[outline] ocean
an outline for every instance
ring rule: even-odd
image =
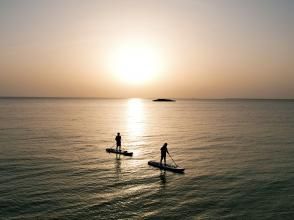
[[[0,102],[0,219],[164,219],[294,219],[294,100],[178,100],[174,102],[153,102],[147,99],[84,99],[2,98]],[[177,164],[186,169],[184,174],[161,171],[147,164],[149,160],[160,160],[160,147],[167,141],[170,154]],[[115,146],[114,138],[117,132],[121,132],[123,148],[133,152],[133,157],[122,156],[106,153],[105,148]],[[168,156],[168,164],[173,162]]]

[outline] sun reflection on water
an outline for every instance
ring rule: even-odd
[[[144,116],[143,101],[140,99],[134,99],[136,98],[128,100],[127,115],[127,129],[129,136],[129,138],[133,141],[137,141],[141,138],[138,138],[143,135],[144,131]]]

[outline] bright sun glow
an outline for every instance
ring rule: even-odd
[[[111,64],[113,71],[119,79],[126,83],[133,84],[140,84],[145,83],[152,80],[161,70],[159,57],[159,53],[154,49],[150,47],[134,45],[132,46],[128,46],[120,47],[115,53],[112,58],[113,62]]]

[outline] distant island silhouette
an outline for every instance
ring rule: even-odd
[[[151,101],[158,102],[173,102],[177,101],[172,99],[158,98],[160,99],[155,99]]]

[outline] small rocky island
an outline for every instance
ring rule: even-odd
[[[158,98],[160,99],[155,99],[152,101],[157,102],[173,102],[177,101],[172,99]]]

